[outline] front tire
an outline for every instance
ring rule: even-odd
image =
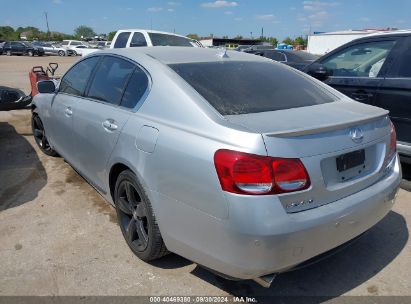
[[[32,129],[33,135],[37,145],[44,154],[51,156],[55,156],[59,155],[57,153],[50,145],[45,134],[45,132],[43,124],[40,118],[37,113],[33,113],[32,116]]]
[[[65,56],[65,52],[61,50],[59,52],[58,50],[58,55],[62,57],[63,56]]]
[[[27,52],[28,56],[33,57],[34,55],[33,51],[28,51],[28,54]]]
[[[77,56],[77,52],[73,50],[73,56]]]
[[[125,170],[118,176],[115,187],[114,198],[117,214],[119,224],[124,237],[128,245],[134,254],[144,261],[149,261],[157,259],[167,254],[168,252],[163,240],[150,202],[143,188],[138,181],[134,173],[129,170]]]
[[[12,54],[10,50],[7,50],[6,53],[7,56],[11,56]]]

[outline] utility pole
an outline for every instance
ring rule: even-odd
[[[261,33],[261,41],[264,37],[264,30],[262,26]]]
[[[50,31],[48,21],[48,13],[46,12],[44,12],[45,17],[46,21],[47,31],[47,37],[50,38]]]

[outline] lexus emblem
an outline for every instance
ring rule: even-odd
[[[361,143],[363,139],[364,135],[362,130],[359,128],[353,128],[355,129],[351,129],[350,132],[351,139],[356,143]]]

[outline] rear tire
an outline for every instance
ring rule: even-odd
[[[73,50],[73,56],[77,56],[77,52]]]
[[[167,254],[168,251],[164,243],[150,202],[143,188],[137,179],[136,175],[131,170],[126,170],[121,172],[117,179],[114,192],[114,200],[116,208],[118,220],[121,230],[126,241],[133,253],[143,261],[149,261],[157,259]]]
[[[57,153],[50,145],[45,134],[45,132],[43,124],[40,118],[37,113],[34,112],[32,115],[32,129],[33,135],[37,145],[44,154],[51,156],[55,156],[59,155]]]

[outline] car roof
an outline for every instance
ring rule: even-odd
[[[143,54],[158,61],[164,64],[191,63],[209,62],[228,61],[262,61],[267,62],[266,58],[247,53],[222,49],[185,47],[163,46],[159,46],[155,47],[148,47],[128,48],[110,49],[106,51],[99,52],[99,54],[115,54],[127,57],[137,61]]]
[[[400,35],[406,36],[411,35],[411,30],[394,30],[396,31],[379,32],[375,32],[371,33],[357,39],[363,39],[372,37],[373,38],[380,37],[393,36],[397,36],[395,35],[402,36]]]

